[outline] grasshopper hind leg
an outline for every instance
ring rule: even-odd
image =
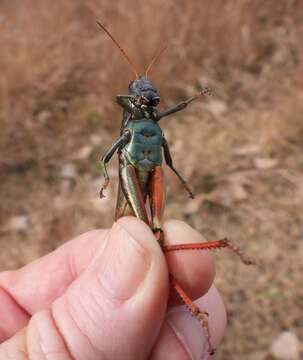
[[[149,183],[149,196],[151,212],[152,222],[152,228],[155,235],[156,239],[162,248],[164,245],[164,236],[162,228],[162,221],[165,203],[164,175],[163,170],[161,166],[156,166],[152,172],[150,176]]]
[[[190,250],[214,250],[224,248],[228,248],[232,251],[238,256],[239,256],[243,263],[247,265],[251,265],[254,264],[254,261],[246,256],[240,249],[239,247],[235,245],[229,240],[225,238],[226,239],[208,241],[199,243],[190,243],[171,245],[164,245],[162,248],[163,252],[166,253],[171,251]],[[208,344],[208,351],[210,355],[214,354],[215,350],[212,345],[210,331],[208,321],[208,314],[200,310],[197,305],[193,302],[175,279],[170,275],[172,285],[193,316],[199,321],[205,332],[206,339]]]
[[[170,276],[170,280],[171,284],[188,309],[192,316],[194,316],[200,323],[204,331],[208,347],[208,351],[211,356],[215,353],[215,349],[212,344],[211,341],[211,337],[208,319],[208,313],[204,311],[200,310],[200,308],[193,302],[180,285],[175,278],[171,275]]]
[[[133,215],[143,221],[150,227],[150,222],[148,216],[145,203],[146,201],[145,189],[146,185],[140,175],[136,171],[135,167],[129,164],[120,168],[120,186],[119,190],[116,214],[116,218],[127,215]]]
[[[192,243],[172,245],[168,245],[163,247],[164,254],[171,251],[190,250],[215,250],[225,248],[229,249],[238,256],[245,265],[255,265],[255,261],[249,257],[237,246],[228,239],[224,238],[219,240],[209,240],[205,242],[199,243]]]
[[[118,193],[117,200],[115,216],[115,220],[117,220],[121,217],[126,216],[135,216],[135,214],[126,197],[122,188],[121,183],[119,183]]]

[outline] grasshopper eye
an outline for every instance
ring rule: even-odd
[[[149,101],[149,105],[155,107],[159,104],[160,101],[160,97],[157,97],[153,98],[153,99]]]
[[[150,106],[157,106],[159,104],[160,98],[157,93],[158,92],[152,91],[147,91],[144,95],[144,96],[147,100],[147,105]]]

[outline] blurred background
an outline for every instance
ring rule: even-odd
[[[209,238],[228,236],[258,260],[260,267],[246,269],[235,256],[226,251],[217,252],[217,285],[223,295],[228,311],[228,332],[216,358],[222,360],[299,359],[303,335],[303,291],[302,287],[303,253],[303,80],[302,73],[303,43],[303,0],[186,0],[114,1],[96,0],[74,1],[1,0],[0,5],[0,186],[0,270],[14,269],[54,249],[78,234],[99,227],[110,226],[113,220],[117,182],[117,160],[112,160],[109,170],[112,180],[105,199],[97,198],[101,183],[99,160],[102,153],[117,138],[121,122],[121,109],[115,104],[114,95],[125,92],[133,75],[128,65],[114,45],[96,25],[96,18],[103,21],[142,70],[166,39],[170,45],[150,74],[162,97],[161,108],[189,97],[203,86],[211,87],[215,95],[195,102],[186,111],[161,121],[161,125],[169,142],[176,166],[187,178],[196,195],[196,200],[190,200],[170,170],[166,170],[168,185],[166,217],[185,220]]]

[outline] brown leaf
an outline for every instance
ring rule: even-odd
[[[245,200],[248,196],[248,193],[245,188],[241,183],[233,182],[228,182],[222,184],[215,189],[212,193],[212,198],[213,200],[227,206],[233,205],[231,204],[238,202]]]
[[[259,153],[260,151],[260,146],[256,144],[252,144],[250,145],[244,146],[236,149],[232,152],[236,155],[241,156],[255,155]]]
[[[278,165],[278,161],[276,159],[268,158],[262,157],[264,158],[255,158],[253,162],[254,162],[254,165],[257,169],[264,170],[270,169],[275,167]]]
[[[198,194],[200,195],[196,195],[194,199],[190,199],[187,203],[185,207],[184,212],[185,214],[190,215],[194,214],[198,212],[203,202],[206,198],[207,197],[206,194]]]

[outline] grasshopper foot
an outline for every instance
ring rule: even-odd
[[[105,198],[104,191],[105,190],[103,186],[100,190],[99,195],[99,197],[102,198],[100,199]]]
[[[109,179],[108,176],[105,180],[103,185],[100,190],[99,195],[101,199],[105,197],[104,192],[107,187],[109,183]]]

